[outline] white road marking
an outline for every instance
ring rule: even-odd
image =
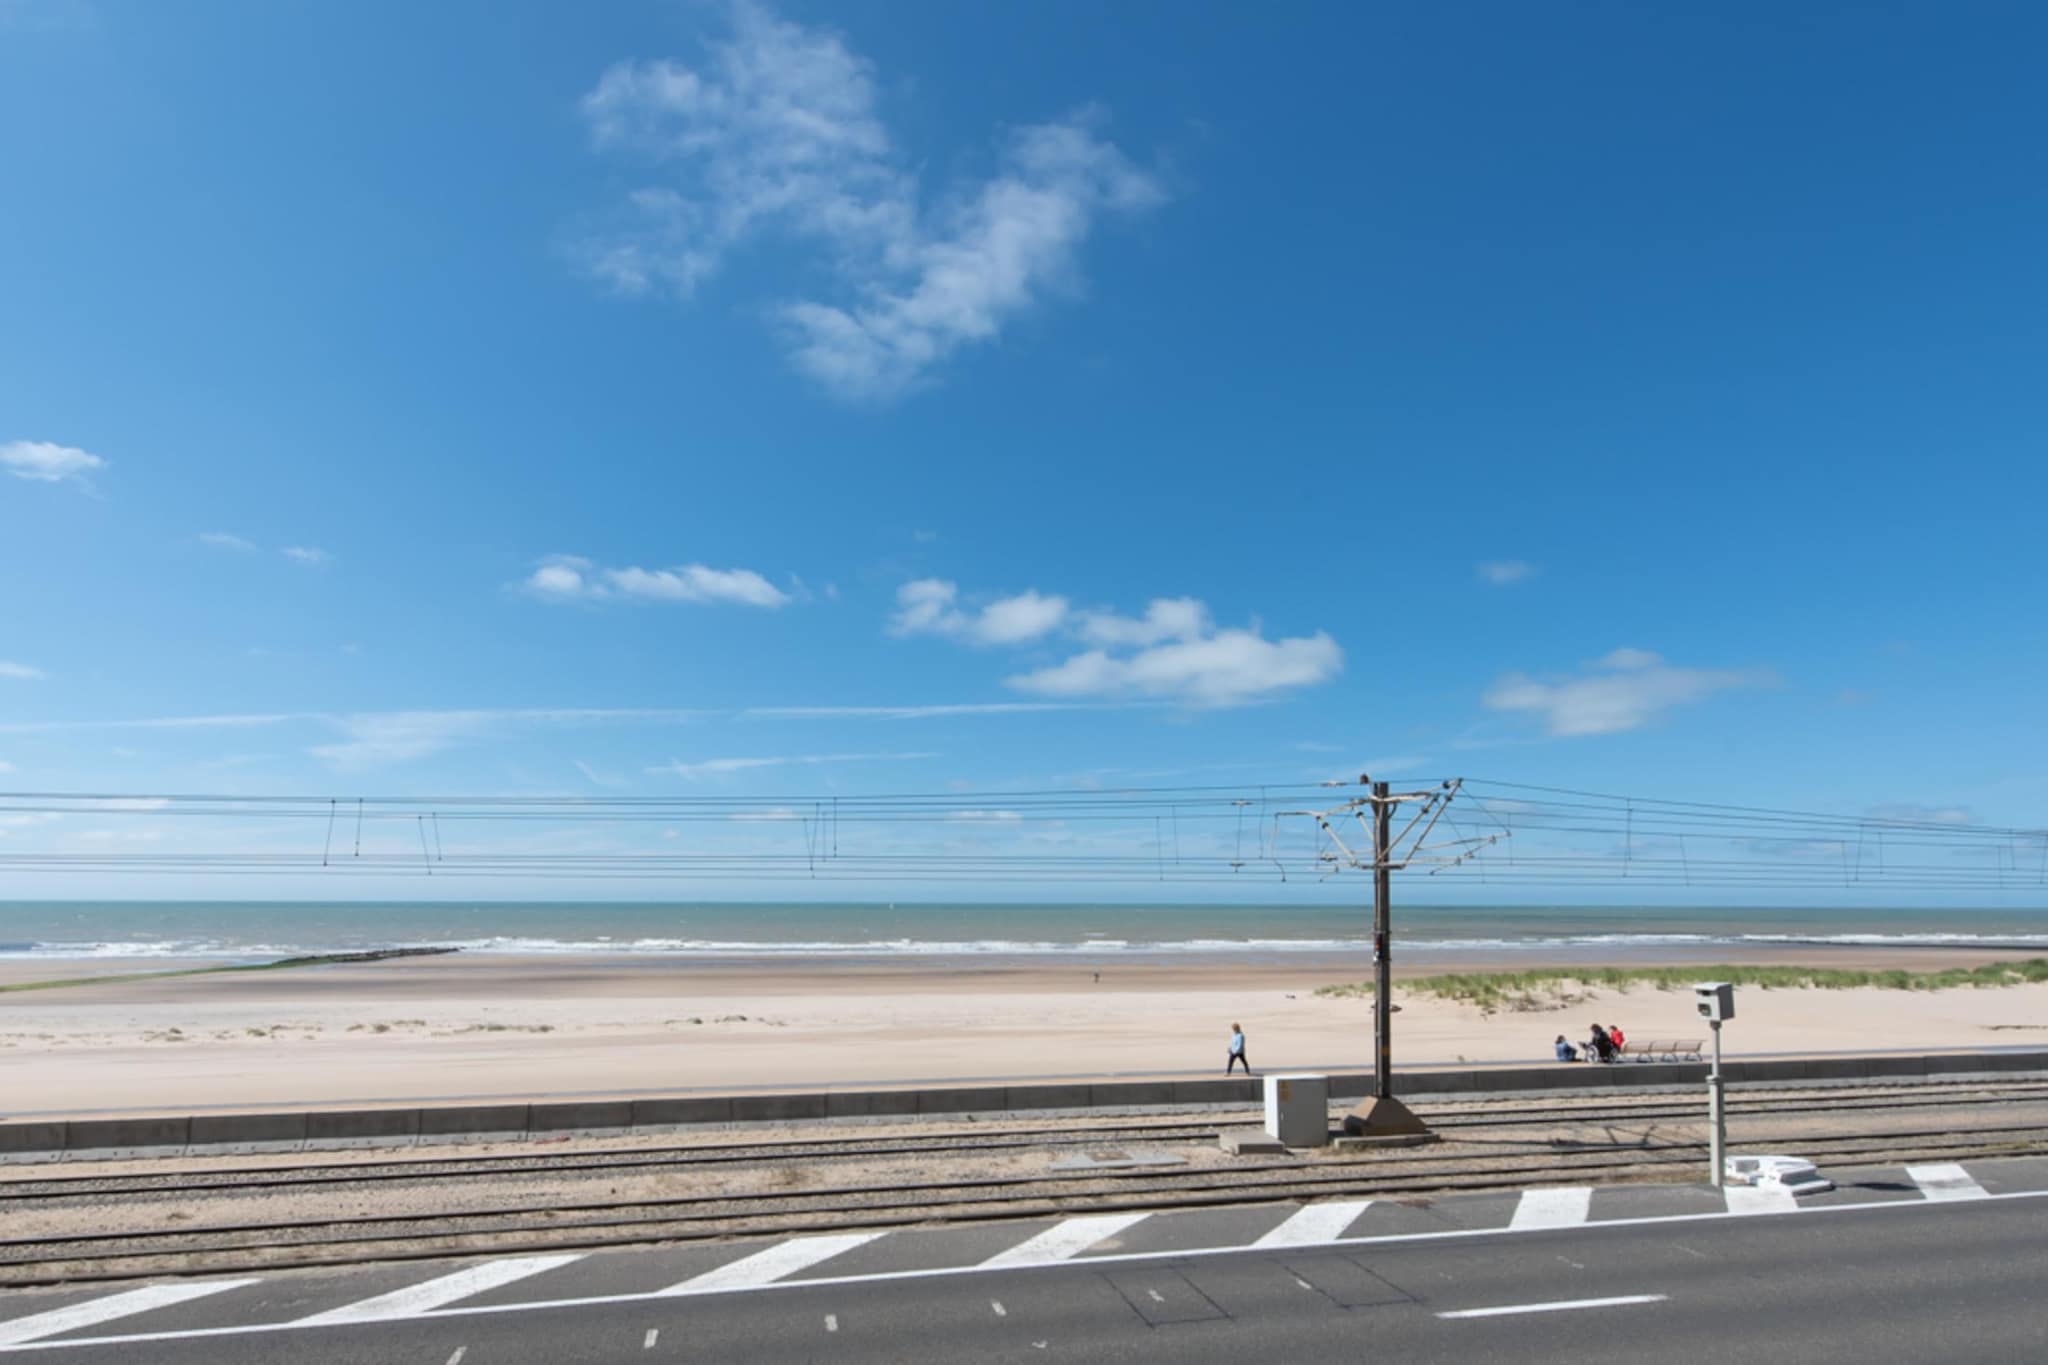
[[[771,1283],[881,1237],[882,1231],[795,1238],[770,1246],[758,1252],[660,1291],[658,1296],[673,1296],[754,1287]]]
[[[1435,1315],[1444,1319],[1464,1319],[1644,1304],[1665,1301],[1667,1296],[1660,1294],[1637,1295],[1499,1306],[1440,1312]]]
[[[1924,1164],[1905,1167],[1907,1175],[1921,1190],[1928,1201],[1948,1201],[1986,1198],[1988,1193],[1959,1163]]]
[[[991,1300],[991,1307],[996,1316],[1001,1317],[1008,1315],[1004,1306],[999,1300]]]
[[[1061,1261],[1070,1258],[1148,1217],[1146,1212],[1081,1216],[1070,1218],[980,1263],[982,1268],[998,1268]]]
[[[413,1317],[478,1294],[583,1259],[582,1253],[505,1259],[473,1266],[389,1293],[299,1319],[290,1325],[309,1326],[394,1320]]]
[[[1317,1244],[1333,1241],[1371,1204],[1371,1200],[1345,1200],[1305,1205],[1253,1243],[1255,1247],[1287,1247]]]
[[[1585,1223],[1588,1217],[1592,1191],[1590,1187],[1532,1188],[1521,1194],[1509,1226],[1517,1230],[1574,1226]]]
[[[837,1333],[839,1324],[836,1315],[832,1314],[827,1314],[824,1319],[826,1330],[830,1333]]]
[[[293,1331],[305,1324],[300,1320],[92,1337],[0,1345],[0,1354],[265,1334]],[[434,1314],[439,1319],[646,1303],[671,1296],[672,1290],[454,1307]],[[745,1286],[734,1292],[760,1292],[973,1276],[990,1270],[985,1264],[832,1276]],[[1520,1235],[1502,1228],[1474,1228],[1342,1238],[1330,1245],[1347,1248],[1479,1240]],[[1576,1231],[1594,1238],[1629,1228],[1715,1222],[1730,1217],[1726,1211],[1606,1219],[1581,1225]],[[1163,1251],[1116,1253],[1090,1258],[1090,1264],[1133,1265],[1242,1255],[1248,1249],[1241,1245]],[[1801,1210],[1807,1219],[1825,1219],[1830,1215],[1881,1217],[1902,1212],[1925,1211],[1936,1207],[1923,1199],[1871,1203],[1834,1203]],[[2048,1189],[1986,1193],[1986,1203],[2048,1200]],[[1063,1263],[1048,1262],[1040,1269]]]
[[[458,1346],[448,1359],[447,1365],[460,1365],[466,1353],[466,1346]]]
[[[659,1336],[659,1329],[648,1329],[645,1335],[643,1346],[644,1351],[654,1349]]]
[[[1781,1187],[1728,1185],[1723,1190],[1728,1213],[1742,1215],[1773,1214],[1796,1212],[1798,1208],[1796,1196],[1790,1191]]]
[[[25,1343],[49,1336],[259,1283],[257,1278],[157,1285],[96,1298],[63,1308],[0,1323],[0,1346]]]

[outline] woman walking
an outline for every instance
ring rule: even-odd
[[[1233,1023],[1228,1048],[1228,1057],[1226,1065],[1226,1075],[1230,1075],[1236,1065],[1243,1064],[1247,1076],[1251,1075],[1246,1052],[1246,1038],[1241,1024]]]

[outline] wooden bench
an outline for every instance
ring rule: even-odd
[[[1654,1039],[1642,1042],[1631,1041],[1622,1051],[1621,1058],[1625,1060],[1644,1062],[1653,1060],[1671,1062],[1683,1060],[1696,1061],[1701,1060],[1705,1040]]]

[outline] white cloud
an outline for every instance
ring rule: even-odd
[[[1673,707],[1696,702],[1721,691],[1768,685],[1773,677],[1764,670],[1718,670],[1673,666],[1651,651],[1623,647],[1593,662],[1578,676],[1542,680],[1518,673],[1505,674],[1482,698],[1490,709],[1529,713],[1540,717],[1548,734],[1559,737],[1611,734],[1638,729]]]
[[[1598,668],[1621,671],[1629,671],[1653,668],[1662,663],[1662,657],[1654,652],[1628,647],[1622,647],[1614,650],[1597,661],[1594,666]]]
[[[556,601],[620,598],[631,600],[689,603],[724,603],[773,608],[785,605],[793,599],[755,571],[738,568],[720,570],[697,564],[653,570],[636,567],[605,569],[582,557],[559,555],[545,559],[521,585],[530,595]]]
[[[1483,581],[1493,586],[1508,586],[1525,580],[1536,573],[1536,566],[1521,560],[1483,561],[1476,566],[1476,572]]]
[[[1219,707],[1248,704],[1286,691],[1329,681],[1342,670],[1342,651],[1325,632],[1306,637],[1268,640],[1255,628],[1219,630],[1205,636],[1155,645],[1121,657],[1102,649],[1087,650],[1057,665],[1010,677],[1006,683],[1020,690],[1063,697],[1130,694],[1168,698],[1194,706]]]
[[[1142,618],[1123,617],[1110,612],[1083,613],[1080,623],[1081,638],[1097,645],[1147,647],[1169,640],[1195,640],[1209,633],[1211,626],[1208,610],[1200,600],[1185,598],[1153,600]]]
[[[15,662],[0,660],[0,678],[20,680],[34,680],[44,678],[46,675],[43,670]]]
[[[1327,681],[1341,671],[1343,653],[1326,633],[1268,641],[1256,623],[1246,628],[1217,629],[1204,602],[1188,597],[1154,599],[1141,617],[1129,617],[1105,609],[1072,613],[1065,598],[1030,592],[995,600],[976,610],[962,610],[956,583],[924,578],[902,585],[888,628],[893,635],[938,634],[981,645],[1015,645],[1039,640],[1064,627],[1091,647],[1055,665],[1012,676],[1005,683],[1018,690],[1066,698],[1153,698],[1161,702],[1206,707],[1242,705],[1297,688]]]
[[[710,44],[699,67],[666,60],[622,63],[607,71],[582,106],[599,147],[638,154],[662,169],[672,182],[644,187],[627,196],[625,230],[589,244],[584,255],[591,272],[629,294],[659,289],[687,299],[741,243],[772,231],[819,243],[841,289],[838,300],[799,299],[775,309],[796,367],[841,398],[870,401],[900,395],[960,347],[993,339],[1011,319],[1075,278],[1077,252],[1103,214],[1141,212],[1164,199],[1160,185],[1094,132],[1090,113],[1019,129],[1008,139],[997,174],[939,196],[936,210],[920,206],[921,187],[880,120],[872,67],[833,33],[780,20],[759,4],[736,5],[731,37]]]
[[[204,532],[196,536],[199,542],[211,547],[242,552],[253,552],[258,548],[254,543],[241,536],[225,532]]]
[[[3,759],[0,759],[0,774],[9,773],[14,771],[13,764]]]
[[[936,759],[942,756],[931,752],[901,752],[897,753],[866,753],[718,758],[689,763],[676,760],[646,769],[649,773],[680,776],[691,780],[765,768],[887,761],[912,761]]]
[[[1067,618],[1069,607],[1066,598],[1041,594],[1033,590],[993,600],[970,612],[957,608],[958,585],[940,579],[923,579],[907,583],[898,589],[898,609],[888,628],[896,635],[935,634],[958,638],[979,644],[1017,644],[1037,639],[1058,628]]]
[[[108,462],[101,457],[80,449],[47,442],[17,440],[0,445],[0,468],[16,477],[33,481],[55,483],[69,481],[85,487],[90,475],[105,468]]]
[[[331,556],[327,551],[312,546],[284,546],[280,553],[294,561],[307,566],[320,566],[330,562]]]

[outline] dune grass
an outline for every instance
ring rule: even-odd
[[[1563,970],[1439,974],[1402,981],[1402,989],[1478,1006],[1484,1010],[1538,1010],[1573,1001],[1589,990],[1650,986],[1660,990],[1687,989],[1701,981],[1719,981],[1763,989],[1838,989],[1871,988],[1913,991],[1991,987],[2048,982],[2048,957],[1974,967],[1923,971],[1767,966],[1706,965],[1695,967],[1591,967]],[[1315,994],[1335,998],[1370,997],[1374,989],[1370,981],[1320,987]]]

